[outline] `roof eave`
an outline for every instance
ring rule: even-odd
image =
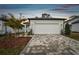
[[[30,20],[67,20],[64,18],[27,18]]]

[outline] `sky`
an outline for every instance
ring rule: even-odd
[[[0,15],[4,14],[8,15],[6,14],[10,13],[14,14],[17,18],[19,18],[21,13],[22,15],[22,17],[27,17],[25,18],[33,17],[37,17],[35,16],[40,17],[41,17],[42,12],[43,13],[47,13],[51,15],[51,17],[61,17],[59,18],[64,17],[62,18],[67,17],[69,17],[73,15],[79,15],[79,5],[77,4],[0,4]]]

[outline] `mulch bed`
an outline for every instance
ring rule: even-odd
[[[31,38],[32,37],[20,37],[16,38],[12,38],[3,40],[0,40],[0,48],[15,48],[23,46],[27,44]]]

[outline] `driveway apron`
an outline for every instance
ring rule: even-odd
[[[62,35],[52,34],[35,34],[35,36],[34,34],[32,38],[23,50],[20,54],[23,55],[78,55],[79,53],[79,41],[77,41],[73,39],[66,37]]]

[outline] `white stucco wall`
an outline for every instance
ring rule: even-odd
[[[55,30],[60,30],[60,33],[62,28],[63,30],[63,20],[30,20],[30,25],[34,33],[35,29],[36,22],[37,23],[43,23],[54,24],[58,24],[59,27],[60,28]],[[48,28],[50,28],[49,26]],[[40,30],[41,30],[41,29],[40,28]]]
[[[0,22],[0,34],[4,34],[5,32],[5,28],[4,23],[1,19]]]
[[[68,23],[72,25],[71,27],[71,31],[78,32],[79,32],[79,23],[71,24],[74,22],[79,20],[79,18],[77,18],[75,19],[68,22]]]
[[[0,20],[0,34],[5,34],[5,32],[7,29],[8,34],[9,32],[14,33],[13,29],[7,26],[7,27],[5,30],[5,26],[4,21]]]
[[[72,24],[71,30],[75,32],[79,32],[79,23],[75,23],[77,24]]]

